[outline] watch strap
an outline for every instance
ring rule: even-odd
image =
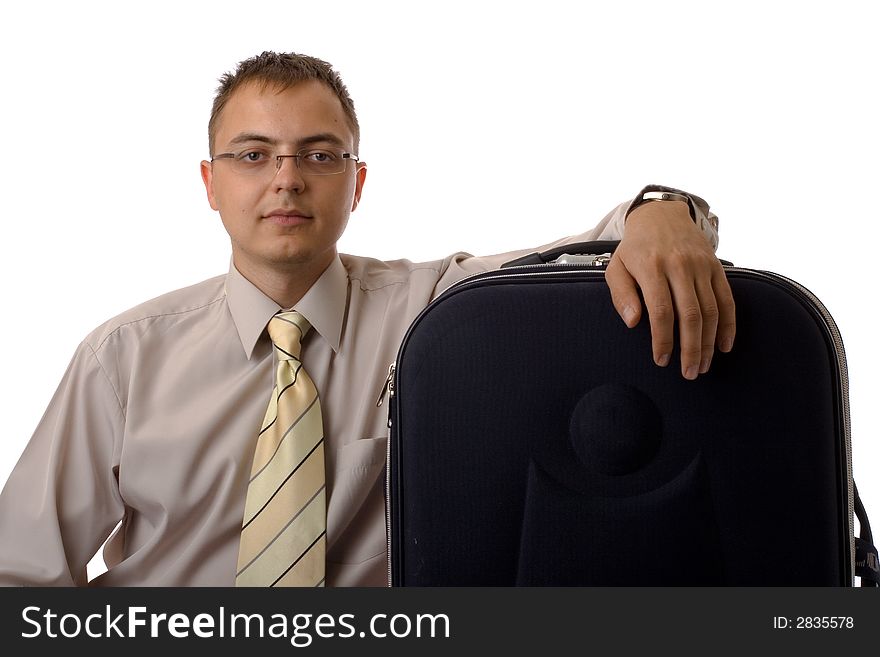
[[[653,190],[644,192],[637,203],[629,211],[648,201],[678,201],[685,202],[688,206],[691,217],[697,223],[697,213],[695,205],[690,196],[680,193],[668,191]]]

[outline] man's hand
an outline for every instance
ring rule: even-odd
[[[674,340],[674,320],[678,321],[681,350],[681,372],[686,379],[693,379],[709,370],[716,343],[720,351],[727,352],[732,348],[736,330],[734,301],[724,272],[708,241],[692,220],[686,203],[679,201],[651,201],[638,206],[628,216],[623,238],[606,270],[606,278],[615,308],[629,328],[636,326],[641,318],[642,304],[637,290],[641,289],[651,326],[653,358],[657,365],[665,366],[670,362]]]

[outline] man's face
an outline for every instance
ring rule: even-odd
[[[336,243],[345,229],[349,215],[358,204],[367,169],[363,163],[347,162],[344,173],[332,175],[303,175],[293,158],[283,158],[280,170],[270,165],[264,175],[252,176],[235,172],[229,159],[201,162],[202,175],[211,207],[219,212],[224,225],[231,238],[234,262],[243,274],[305,272],[316,276],[327,267],[336,253]],[[214,139],[215,153],[238,152],[251,148],[282,154],[294,154],[304,147],[333,148],[354,152],[353,135],[340,102],[329,88],[317,81],[307,81],[279,92],[276,87],[250,83],[235,91],[220,114]]]

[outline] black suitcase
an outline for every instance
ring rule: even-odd
[[[616,243],[589,243],[531,256],[457,283],[432,302],[410,326],[389,378],[388,530],[391,586],[679,586],[842,586],[878,584],[877,553],[853,482],[846,363],[840,333],[825,307],[804,287],[780,275],[724,265],[737,305],[737,340],[731,354],[716,354],[710,372],[695,381],[684,380],[677,367],[658,368],[652,363],[648,321],[628,330],[613,309],[603,270]],[[861,537],[855,537],[854,514],[858,514]]]

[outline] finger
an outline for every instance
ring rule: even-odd
[[[640,283],[645,305],[649,317],[652,337],[652,348],[654,361],[657,365],[665,367],[671,360],[674,338],[674,322],[673,299],[667,280],[661,273],[655,273]]]
[[[619,259],[613,259],[606,269],[605,276],[611,295],[613,305],[627,327],[632,328],[637,325],[641,317],[641,304],[636,283],[633,278],[622,264]]]
[[[713,274],[712,285],[719,313],[716,341],[721,352],[728,352],[732,349],[736,333],[735,302],[725,273],[719,262],[717,269]]]
[[[672,277],[669,282],[676,316],[678,320],[682,375],[687,379],[692,380],[697,378],[700,368],[702,337],[702,312],[692,277],[679,274]]]
[[[704,375],[709,369],[713,356],[719,317],[718,306],[711,280],[699,279],[696,284],[695,288],[702,316],[701,341],[701,349],[699,373]]]

